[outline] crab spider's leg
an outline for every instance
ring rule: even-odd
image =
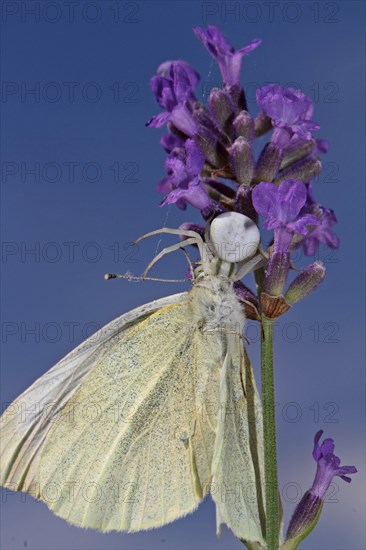
[[[205,235],[205,244],[206,248],[213,258],[215,256],[215,252],[213,244],[211,238],[210,227],[209,223],[206,224]]]
[[[194,231],[190,230],[184,230],[168,228],[160,228],[162,229],[155,230],[146,234],[143,235],[134,241],[136,244],[142,240],[144,239],[158,234],[165,233],[177,235],[181,235],[189,237],[194,237],[201,242],[203,242],[202,238],[199,234]]]
[[[188,253],[185,249],[182,249],[183,252],[186,258],[189,265],[189,267],[191,275],[192,283],[194,280],[194,271],[192,262]]]
[[[196,237],[191,237],[184,241],[177,243],[176,244],[169,247],[165,248],[156,256],[152,260],[147,267],[144,272],[143,277],[146,277],[147,274],[153,266],[158,261],[165,255],[169,253],[184,247],[188,245],[197,243],[197,241]]]
[[[264,266],[267,262],[267,259],[261,252],[256,255],[249,260],[245,260],[237,264],[238,270],[234,276],[232,277],[234,281],[237,281],[252,271]]]
[[[164,233],[176,235],[182,235],[188,237],[195,238],[195,242],[188,244],[197,244],[201,257],[202,259],[206,250],[206,246],[205,248],[204,242],[202,238],[199,234],[194,231],[190,230],[184,230],[169,228],[160,228],[162,229],[155,230],[144,235],[140,237],[133,242],[136,244],[146,238],[159,234]]]

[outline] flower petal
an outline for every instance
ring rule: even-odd
[[[171,122],[180,130],[185,134],[191,138],[197,131],[197,127],[191,112],[188,107],[186,102],[179,104],[172,110],[171,116]]]
[[[275,184],[268,182],[262,182],[255,186],[252,192],[252,199],[254,207],[258,214],[262,215],[266,218],[270,217],[274,217],[275,213],[277,212],[278,194],[277,186]]]
[[[262,42],[262,39],[253,39],[252,41],[245,46],[238,50],[238,53],[244,54],[244,55],[248,54],[258,47]]]
[[[169,132],[168,132],[161,137],[160,142],[161,146],[169,153],[174,149],[178,147],[181,148],[185,145],[182,139],[175,135]]]
[[[166,177],[164,178],[158,182],[157,187],[158,192],[162,194],[166,194],[172,191],[174,187],[170,178]]]
[[[314,439],[313,456],[314,460],[318,461],[321,455],[321,452],[319,444],[320,439],[323,433],[323,430],[319,430],[315,435]]]
[[[184,61],[180,60],[174,61],[167,61],[163,63],[159,66],[157,71],[158,75],[165,77],[173,77],[173,69],[174,65],[181,67],[184,71],[192,89],[194,90],[198,84],[200,80],[200,76],[198,72],[188,63]]]
[[[186,164],[188,173],[195,176],[200,174],[203,168],[205,162],[205,158],[196,144],[193,139],[188,139],[185,144],[185,147],[187,154]]]
[[[212,56],[217,60],[223,77],[224,83],[229,86],[239,84],[241,64],[243,57],[255,49],[261,43],[261,39],[255,39],[245,46],[236,51],[220,29],[210,24],[206,29],[196,26],[194,29],[195,34],[204,45]]]
[[[171,113],[167,112],[163,112],[156,115],[146,123],[146,126],[149,127],[159,128],[169,121],[171,117]]]
[[[184,204],[187,202],[193,206],[202,210],[211,204],[212,202],[203,188],[201,182],[198,177],[190,181],[187,188],[178,188],[172,191],[163,201],[162,205],[169,204],[177,203]]]
[[[278,188],[278,199],[281,211],[281,220],[285,223],[289,222],[295,219],[306,202],[307,194],[307,190],[304,183],[296,180],[284,180]]]
[[[308,226],[315,226],[320,224],[320,220],[315,216],[308,214],[306,214],[300,217],[299,217],[293,222],[286,225],[294,233],[300,235],[304,235],[308,234],[310,230]]]

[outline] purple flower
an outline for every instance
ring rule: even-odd
[[[323,206],[317,204],[314,199],[312,192],[312,185],[310,182],[306,184],[307,188],[307,200],[302,212],[314,215],[317,217],[318,221],[317,225],[295,245],[295,248],[303,247],[305,255],[310,256],[314,256],[316,253],[321,242],[333,249],[337,249],[339,246],[339,239],[337,235],[332,232],[331,228],[337,221],[334,211]]]
[[[146,125],[149,127],[160,128],[169,121],[174,124],[175,127],[188,136],[191,137],[197,132],[197,126],[195,121],[192,115],[191,109],[188,107],[187,102],[179,104],[173,109],[171,113],[165,112],[160,113],[152,118]]]
[[[174,134],[168,132],[161,137],[160,142],[161,146],[169,153],[175,148],[180,147],[184,147],[184,141],[180,138]]]
[[[151,78],[150,85],[152,90],[159,104],[165,111],[153,117],[147,124],[147,126],[158,128],[162,127],[166,123],[170,121],[180,130],[191,137],[196,131],[196,126],[192,116],[192,109],[197,100],[193,94],[199,80],[199,75],[189,64],[182,61],[168,61],[159,66],[157,75]]]
[[[186,100],[195,100],[194,91],[198,83],[200,78],[197,72],[187,63],[183,61],[166,61],[158,67],[157,74],[151,78],[150,83],[151,88],[160,106],[170,113],[176,105]]]
[[[353,466],[340,466],[340,459],[334,455],[334,441],[326,438],[320,446],[319,441],[324,431],[320,429],[315,436],[314,441],[313,456],[317,464],[317,472],[311,489],[307,491],[296,507],[289,524],[286,537],[286,541],[293,539],[298,541],[297,543],[310,533],[315,526],[319,518],[325,495],[334,477],[338,476],[348,483],[352,481],[347,474],[357,473],[357,469]]]
[[[200,178],[200,174],[204,165],[205,159],[193,140],[189,139],[185,142],[185,148],[175,148],[169,155],[166,161],[166,167],[168,178],[164,178],[158,185],[158,191],[168,194],[161,204],[162,205],[175,203],[180,209],[185,209],[188,203],[197,208],[203,209],[210,205],[212,201],[209,197],[203,186]]]
[[[320,446],[319,442],[324,430],[321,430],[316,433],[314,440],[313,457],[317,464],[317,472],[310,492],[315,496],[323,499],[329,486],[332,481],[333,477],[338,476],[342,478],[345,482],[351,483],[351,478],[346,474],[352,474],[357,472],[356,466],[340,466],[340,460],[333,452],[335,447],[333,439],[325,439]]]
[[[257,104],[272,121],[275,130],[272,141],[280,147],[284,147],[294,135],[304,140],[309,140],[313,138],[311,132],[320,128],[318,124],[310,120],[313,113],[313,105],[310,99],[306,97],[302,91],[291,88],[283,88],[276,84],[272,84],[257,90],[256,96]]]
[[[307,196],[307,189],[305,183],[295,180],[286,180],[281,183],[279,187],[272,183],[268,182],[262,182],[253,189],[252,198],[254,207],[259,214],[265,217],[265,225],[266,229],[275,229],[275,250],[282,253],[287,252],[291,243],[294,234],[307,235],[309,225],[317,225],[319,222],[318,218],[313,215],[307,213],[303,214],[299,213],[306,202]]]
[[[201,41],[210,53],[218,62],[225,85],[231,86],[239,84],[240,80],[240,76],[241,64],[243,57],[260,45],[261,39],[255,39],[241,49],[236,51],[222,32],[215,26],[209,25],[206,30],[197,26],[193,28],[196,35]]]
[[[308,231],[308,226],[318,224],[319,220],[311,214],[301,214],[300,212],[307,200],[307,189],[305,183],[295,180],[285,180],[278,186],[269,182],[262,182],[255,187],[252,192],[252,199],[254,207],[259,214],[265,217],[265,229],[274,229],[274,245],[265,272],[265,292],[273,296],[281,295],[285,285],[290,267],[290,256],[289,249],[295,234],[306,235]]]
[[[320,213],[320,220],[318,217],[318,225],[311,230],[308,235],[303,238],[300,243],[304,249],[304,253],[308,256],[314,256],[320,244],[323,243],[333,249],[337,249],[339,246],[339,239],[337,235],[332,232],[331,228],[337,221],[334,211],[319,205],[318,210]]]
[[[316,142],[315,149],[315,154],[322,153],[327,153],[329,149],[330,145],[328,141],[323,139],[316,139],[315,142]]]

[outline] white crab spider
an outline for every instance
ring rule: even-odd
[[[257,225],[248,217],[242,214],[234,212],[227,212],[217,216],[206,229],[205,242],[197,232],[190,230],[164,228],[150,232],[137,239],[136,243],[148,237],[163,233],[184,236],[188,239],[163,249],[149,264],[144,273],[144,278],[150,270],[164,255],[189,245],[196,244],[200,252],[203,275],[221,275],[229,277],[233,281],[240,280],[243,276],[265,264],[267,259],[263,251],[259,248],[260,234]]]

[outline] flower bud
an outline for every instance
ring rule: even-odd
[[[256,320],[260,321],[260,316],[258,310],[258,301],[256,296],[252,292],[249,288],[240,281],[236,281],[234,284],[234,290],[237,297],[243,306],[244,307],[245,315],[247,319]]]
[[[277,184],[284,180],[289,179],[294,179],[305,182],[309,181],[316,175],[321,171],[322,167],[321,161],[317,157],[313,156],[308,156],[303,159],[295,163],[280,171],[276,179],[275,178],[275,183]]]
[[[185,231],[193,231],[197,233],[204,239],[205,229],[206,228],[198,224],[189,222],[185,222],[180,225],[179,228]],[[185,240],[190,237],[188,237],[183,235],[180,235],[180,239],[184,241]]]
[[[224,90],[213,88],[210,94],[209,99],[209,103],[217,121],[219,126],[224,132],[228,133],[228,124],[233,117],[233,112],[230,100]]]
[[[235,192],[232,188],[220,181],[212,179],[209,179],[204,181],[204,187],[210,198],[226,207],[232,210],[234,206]]]
[[[272,129],[272,121],[263,111],[259,113],[255,119],[255,133],[256,137],[258,137],[264,134],[270,130]]]
[[[237,190],[235,200],[234,211],[241,213],[253,220],[257,225],[258,219],[258,215],[253,205],[252,198],[252,188],[244,184],[239,186]]]
[[[236,294],[239,299],[238,300],[251,302],[253,304],[257,307],[258,307],[258,302],[257,298],[249,288],[244,283],[240,281],[236,281],[233,286]]]
[[[194,136],[194,140],[197,145],[208,162],[214,167],[218,168],[228,163],[228,157],[227,153],[225,149],[222,145],[212,133],[205,129],[198,134]]]
[[[222,181],[213,179],[207,179],[206,181],[205,179],[205,184],[206,188],[210,190],[214,195],[215,191],[220,195],[224,195],[225,197],[230,199],[232,200],[235,198],[236,194],[235,190],[224,183]]]
[[[235,113],[238,113],[243,110],[247,110],[247,104],[244,91],[242,87],[236,83],[232,85],[226,85],[225,90],[231,100]]]
[[[215,168],[219,168],[228,164],[229,162],[228,154],[224,145],[225,139],[228,145],[228,138],[216,128],[210,119],[208,119],[204,110],[195,110],[194,117],[198,124],[198,130],[193,137],[194,140],[208,162]]]
[[[255,174],[255,181],[259,183],[260,181],[272,182],[276,176],[280,167],[281,162],[282,158],[282,150],[272,143],[268,143],[263,149],[257,162]]]
[[[254,160],[250,143],[247,142],[244,137],[238,137],[229,149],[230,165],[238,183],[250,185],[254,171]]]
[[[288,252],[276,251],[272,251],[265,272],[265,276],[264,289],[266,293],[272,296],[280,296],[286,283],[290,265],[290,256]]]
[[[168,129],[172,134],[183,142],[187,139],[187,136],[177,128],[169,121],[168,120],[167,127]]]
[[[285,295],[286,301],[291,305],[301,300],[314,291],[323,280],[325,276],[326,270],[324,264],[320,261],[316,261],[301,272],[290,285]]]
[[[213,134],[219,142],[220,141],[227,148],[231,143],[227,135],[217,126],[207,110],[201,103],[197,103],[194,109],[192,117],[198,127],[196,133],[200,134],[205,130]]]
[[[305,141],[299,140],[296,144],[291,144],[284,148],[283,153],[283,158],[281,164],[281,169],[285,168],[297,161],[303,158],[313,152],[315,145],[315,140],[311,140]]]
[[[255,135],[254,130],[254,121],[246,110],[240,112],[234,120],[233,125],[235,137],[244,137],[250,144],[254,139]]]
[[[201,210],[201,214],[205,221],[208,221],[212,219],[218,215],[225,212],[226,210],[223,205],[220,204],[216,202],[215,202]]]

